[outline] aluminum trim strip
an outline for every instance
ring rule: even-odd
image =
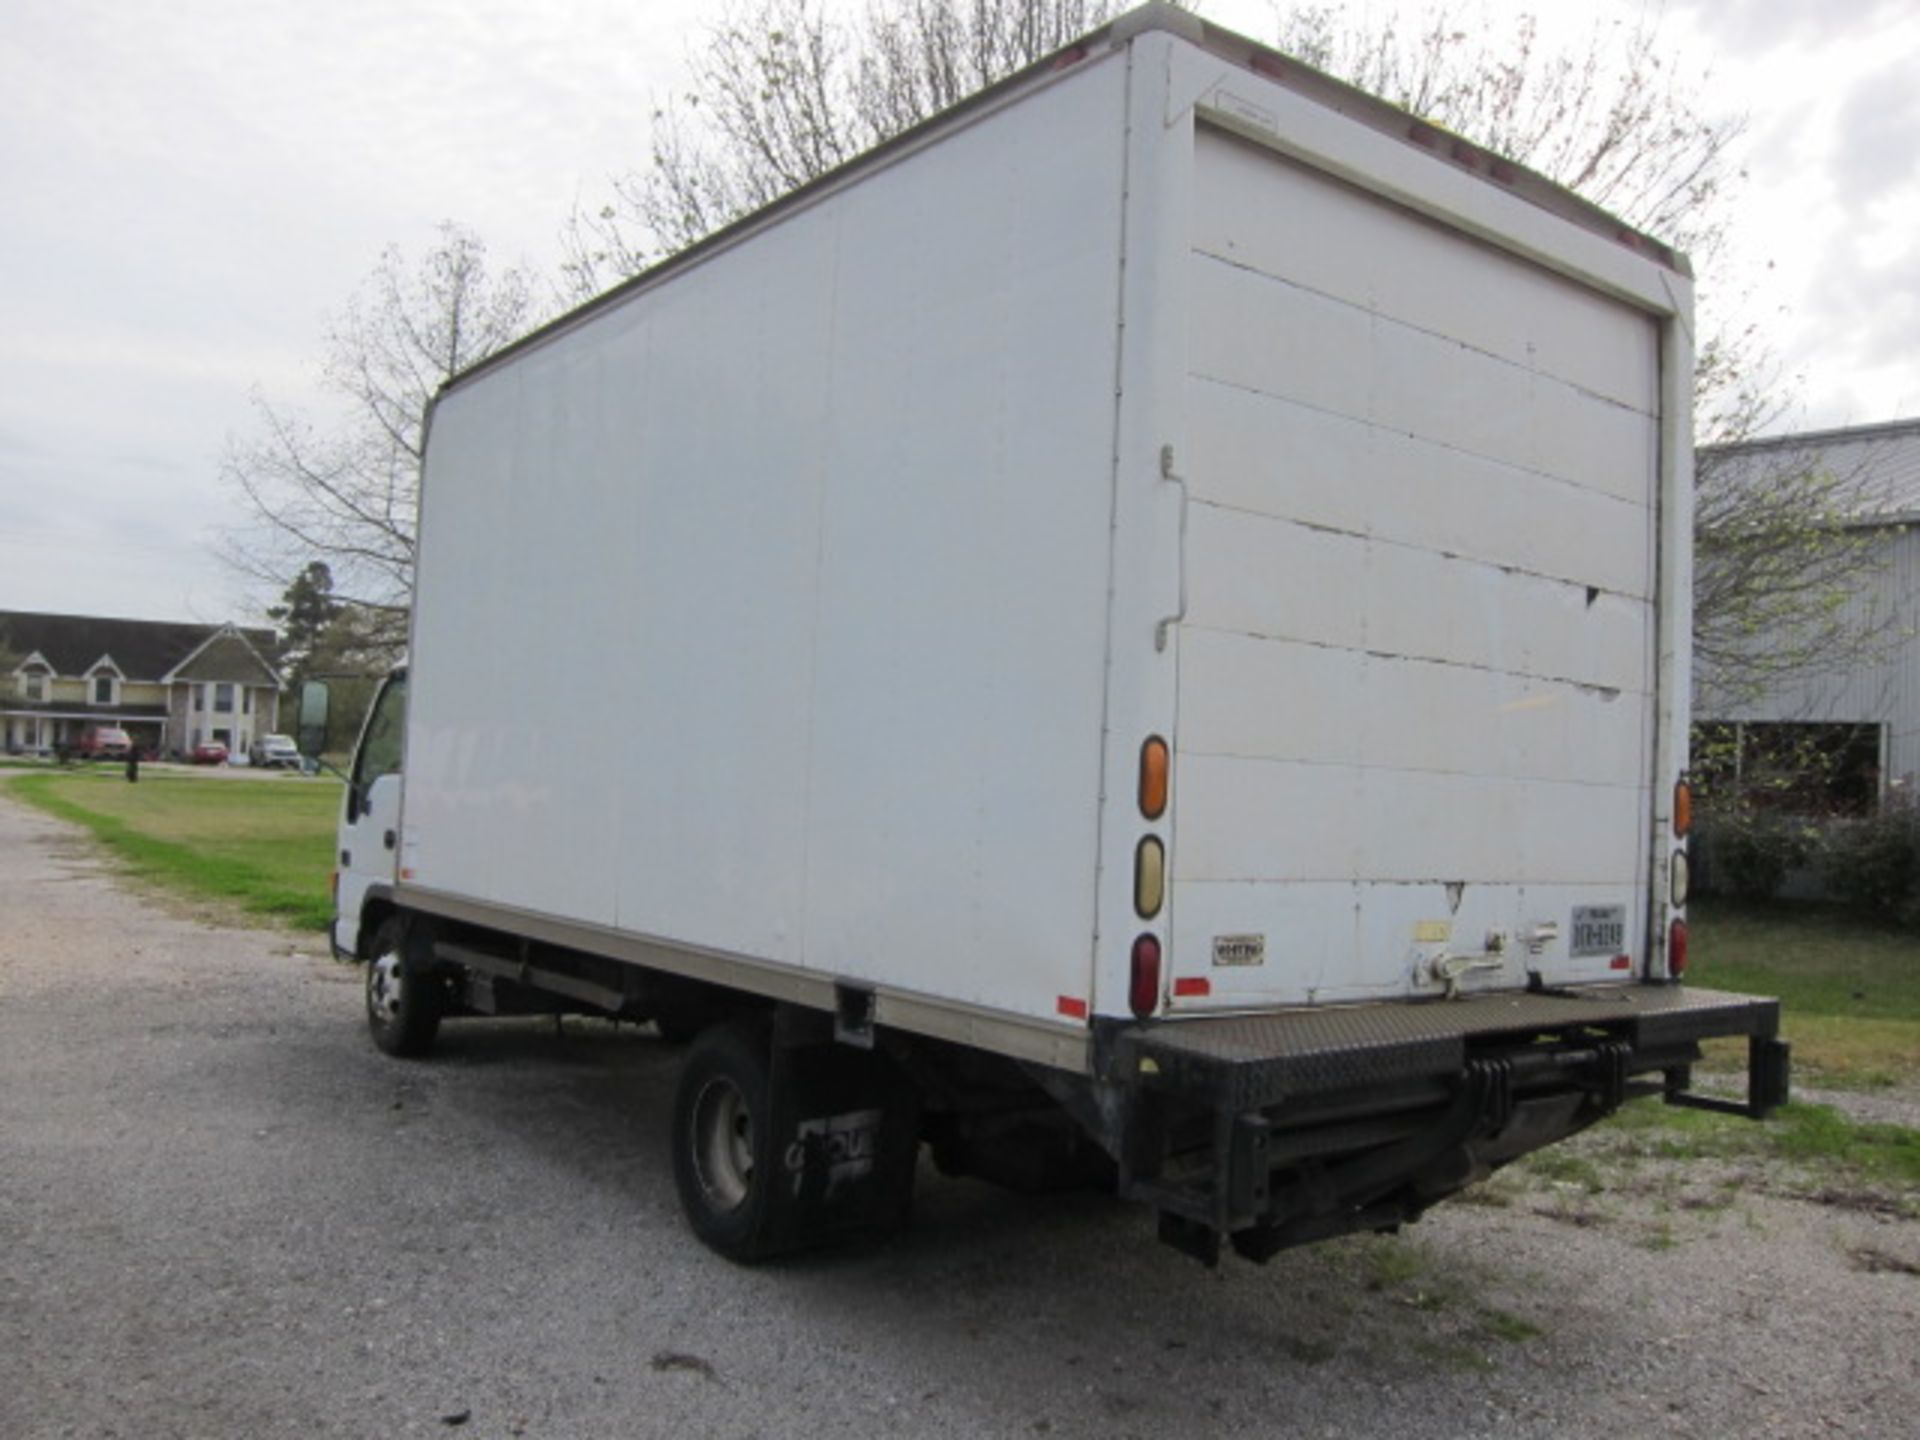
[[[603,958],[715,984],[775,1000],[830,1012],[836,1007],[833,977],[751,957],[704,949],[634,933],[486,903],[417,886],[402,886],[395,892],[395,903],[406,909],[593,954]],[[949,1000],[880,986],[874,988],[877,1024],[1075,1073],[1087,1074],[1091,1063],[1091,1038],[1084,1027],[1046,1023]]]

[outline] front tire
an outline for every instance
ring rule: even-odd
[[[370,1032],[376,1047],[391,1056],[414,1059],[428,1054],[433,1045],[444,1009],[442,987],[431,971],[431,941],[424,931],[396,916],[383,922],[375,933],[367,963],[366,1006]]]

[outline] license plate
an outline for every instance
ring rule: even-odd
[[[1616,955],[1625,952],[1625,905],[1576,907],[1572,911],[1569,954],[1573,957]]]

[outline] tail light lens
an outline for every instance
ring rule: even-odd
[[[1161,946],[1156,936],[1143,932],[1132,945],[1129,996],[1130,1009],[1137,1018],[1146,1019],[1158,1009],[1161,995]]]
[[[1690,783],[1683,778],[1675,783],[1673,801],[1672,822],[1674,834],[1683,838],[1690,833],[1692,814],[1692,797]]]
[[[1668,940],[1668,970],[1670,978],[1677,980],[1683,977],[1688,965],[1688,928],[1685,919],[1674,919],[1670,925]]]
[[[1151,919],[1161,910],[1165,893],[1165,859],[1163,843],[1156,837],[1148,836],[1141,840],[1136,850],[1135,883],[1135,910],[1140,919]]]
[[[1690,890],[1690,866],[1686,852],[1682,850],[1675,850],[1672,855],[1670,863],[1670,882],[1669,899],[1672,906],[1679,907],[1686,905]]]
[[[1141,747],[1138,802],[1142,815],[1149,820],[1158,820],[1164,813],[1168,802],[1170,774],[1170,757],[1167,743],[1162,737],[1152,736]]]

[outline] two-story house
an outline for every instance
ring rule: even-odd
[[[0,749],[8,753],[55,753],[76,743],[90,724],[123,727],[144,754],[186,756],[201,742],[216,741],[242,754],[257,736],[277,731],[282,680],[270,660],[276,636],[268,629],[0,611]]]

